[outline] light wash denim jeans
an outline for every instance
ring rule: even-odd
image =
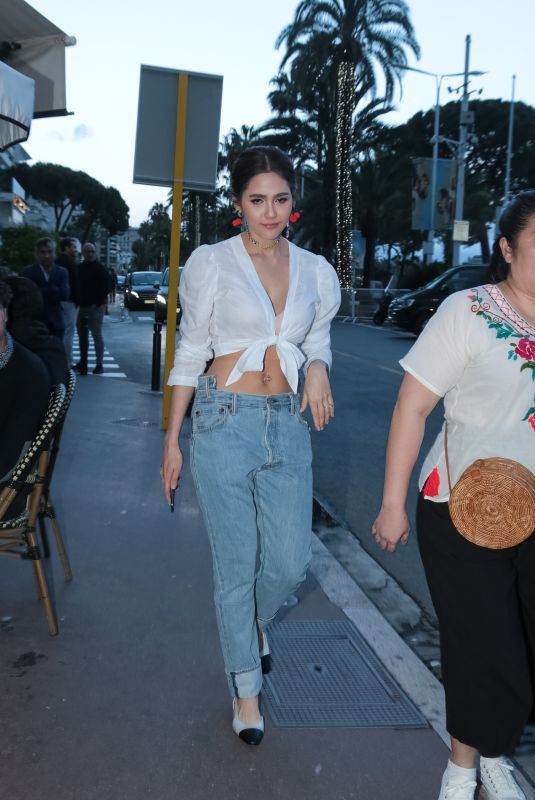
[[[262,680],[257,631],[263,631],[287,598],[304,580],[311,553],[312,495],[311,446],[308,425],[299,413],[299,395],[290,394],[266,396],[217,391],[215,376],[201,376],[199,380],[192,412],[191,464],[198,497],[212,548],[216,612],[225,666],[231,695],[242,698],[256,696],[261,690]]]

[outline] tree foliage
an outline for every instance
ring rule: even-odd
[[[128,230],[129,214],[128,207],[118,190],[112,187],[106,187],[83,171],[75,171],[57,164],[39,162],[34,165],[18,164],[12,170],[14,176],[32,198],[46,203],[54,210],[55,224],[55,231],[64,234],[68,233],[77,236],[83,241],[89,238],[92,226],[98,222],[111,235]]]
[[[408,7],[404,0],[301,0],[296,10],[293,22],[282,31],[276,45],[286,47],[275,89],[270,100],[278,106],[278,117],[271,121],[272,127],[279,128],[286,122],[287,133],[298,131],[292,116],[312,121],[317,140],[303,149],[307,153],[317,151],[316,165],[320,173],[326,198],[331,198],[330,208],[324,208],[323,238],[325,254],[332,259],[336,240],[337,269],[344,284],[349,281],[350,232],[353,225],[351,176],[353,162],[363,150],[361,138],[355,136],[355,127],[365,128],[359,121],[359,115],[370,120],[388,111],[410,49],[419,56],[419,48],[415,38]],[[282,97],[280,87],[293,90],[293,103]],[[302,134],[308,129],[304,126],[299,126]],[[322,124],[316,124],[321,114]]]
[[[51,232],[35,226],[15,226],[2,229],[2,243],[0,249],[0,270],[9,274],[9,272],[19,272],[21,269],[34,261],[34,248],[37,240],[45,236],[55,236]]]
[[[166,206],[161,203],[155,203],[151,208],[148,215],[148,219],[141,223],[138,234],[139,238],[132,246],[135,257],[134,265],[136,269],[154,267],[161,270],[169,265],[169,257],[171,234],[171,221]]]
[[[471,243],[480,242],[482,259],[485,263],[490,258],[487,224],[495,218],[496,210],[503,200],[505,188],[505,174],[508,132],[509,102],[501,100],[473,100],[469,106],[474,115],[474,125],[468,137],[464,207],[464,217],[470,221]],[[413,157],[431,156],[434,125],[434,108],[424,112],[419,112],[402,125],[378,131],[377,144],[391,152],[407,170]],[[511,189],[514,193],[535,184],[535,108],[520,102],[515,105],[515,123],[514,128]],[[450,102],[440,109],[440,137],[456,141],[459,137],[459,102]],[[447,143],[442,141],[439,146],[439,158],[451,158],[453,154]],[[450,259],[451,247],[451,234],[444,236],[447,263]],[[408,204],[409,184],[407,179],[405,189]]]

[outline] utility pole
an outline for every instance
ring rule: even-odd
[[[516,76],[512,75],[512,94],[510,106],[508,136],[507,153],[506,164],[505,187],[504,198],[506,204],[510,201],[511,166],[512,152],[513,132],[514,117],[515,95],[515,84]]]
[[[459,221],[463,220],[466,158],[466,146],[468,134],[468,128],[471,122],[470,115],[468,108],[469,100],[469,93],[468,89],[469,79],[469,64],[471,36],[467,34],[466,38],[465,61],[463,92],[461,103],[460,123],[460,127],[458,151],[458,163],[456,192],[455,215],[455,221]],[[460,250],[461,242],[454,239],[453,244],[453,266],[458,266],[460,263]]]

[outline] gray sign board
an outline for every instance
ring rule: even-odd
[[[133,183],[163,186],[172,186],[174,178],[174,161],[177,123],[178,79],[181,71],[151,66],[141,65]],[[183,185],[185,189],[211,192],[215,190],[216,183],[223,76],[188,72],[188,80],[185,149],[185,161]]]

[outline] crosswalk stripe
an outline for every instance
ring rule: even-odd
[[[103,362],[104,372],[96,377],[128,378],[125,372],[120,371],[120,366],[115,362],[114,358],[106,348],[104,349]],[[97,365],[94,343],[90,337],[89,343],[87,363],[88,373]],[[73,345],[73,358],[75,364],[80,360],[80,354],[79,339],[77,334],[75,334]]]

